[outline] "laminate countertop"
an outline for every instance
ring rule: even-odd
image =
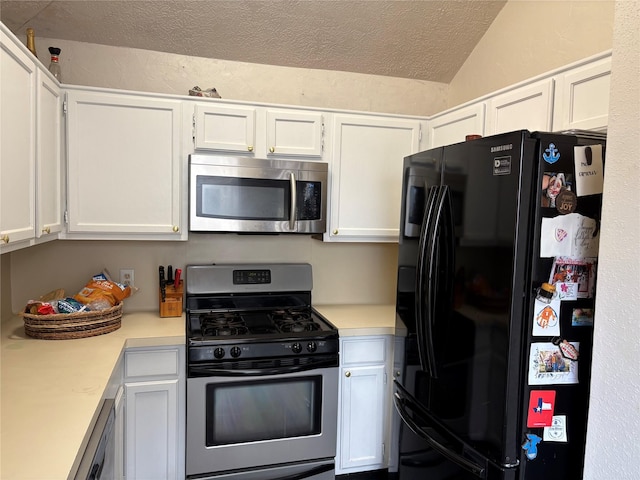
[[[108,334],[88,338],[67,340],[41,340],[25,336],[22,317],[15,316],[2,322],[0,352],[1,373],[0,404],[1,449],[0,454],[0,479],[5,480],[55,480],[67,478],[103,397],[113,371],[124,349],[130,347],[181,344],[185,342],[185,317],[160,318],[157,312],[140,312],[126,313],[126,306],[121,328]],[[341,336],[390,334],[403,336],[407,332],[403,325],[396,325],[394,305],[322,305],[315,308],[338,328]]]

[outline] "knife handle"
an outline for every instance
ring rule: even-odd
[[[165,275],[164,266],[160,266],[159,269],[159,283],[161,295],[161,299],[163,303],[164,302],[166,298],[166,290],[165,285],[166,287]]]
[[[166,283],[169,284],[173,283],[173,270],[172,265],[168,265],[167,270],[167,276]]]
[[[182,270],[178,268],[177,270],[176,268],[175,275],[174,288],[177,290],[179,287]]]

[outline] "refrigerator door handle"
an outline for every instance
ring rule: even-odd
[[[431,376],[435,376],[435,358],[433,355],[432,347],[425,337],[427,328],[426,325],[431,321],[430,306],[425,303],[424,287],[427,281],[425,274],[426,251],[433,227],[433,215],[439,187],[433,186],[429,188],[425,181],[425,191],[428,187],[428,195],[426,199],[421,231],[419,240],[418,255],[416,266],[416,282],[415,307],[417,340],[420,365],[422,370],[428,372]]]
[[[433,338],[433,324],[436,319],[438,302],[448,301],[449,279],[441,279],[439,273],[439,260],[443,259],[447,262],[446,267],[453,268],[453,252],[452,237],[453,233],[449,225],[451,221],[451,210],[449,188],[445,186],[438,187],[438,192],[434,207],[436,215],[431,218],[433,226],[427,240],[427,252],[426,293],[427,317],[425,323],[426,329],[425,333],[426,349],[429,363],[431,367],[430,373],[433,378],[438,378],[437,366]],[[441,285],[447,286],[447,296],[437,295],[437,291]],[[439,244],[440,238],[444,240],[442,245]]]
[[[452,462],[471,473],[480,479],[486,479],[486,468],[473,462],[454,451],[448,448],[435,438],[427,431],[419,425],[410,415],[409,411],[413,411],[419,416],[417,409],[413,400],[405,396],[398,390],[394,394],[394,404],[397,411],[402,420],[412,432],[422,438],[436,451]]]

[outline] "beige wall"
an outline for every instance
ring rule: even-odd
[[[224,99],[316,107],[426,116],[445,109],[448,86],[444,83],[333,71],[284,67],[210,59],[158,52],[42,38],[38,44],[59,46],[62,50],[60,58],[64,83],[169,94],[188,94],[188,90],[196,85],[203,89],[215,87]]]
[[[638,440],[640,433],[640,345],[638,330],[640,306],[640,173],[638,167],[640,148],[638,130],[640,120],[640,2],[627,0],[617,1],[614,36],[607,155],[608,161],[606,169],[598,277],[590,406],[584,480],[612,479],[633,480],[640,478],[640,457],[638,453]]]
[[[450,89],[448,105],[452,107],[505,87],[610,49],[612,44],[614,1],[610,0],[587,1],[541,0],[509,0],[449,85]]]
[[[106,267],[117,280],[120,268],[133,268],[135,272],[135,284],[141,289],[125,303],[125,311],[157,309],[158,305],[157,278],[159,264],[183,269],[185,265],[199,263],[252,262],[307,262],[312,264],[314,271],[313,299],[315,304],[338,303],[394,303],[397,250],[397,246],[390,244],[326,244],[306,236],[253,236],[229,234],[191,234],[188,242],[116,241],[56,241],[3,255],[1,259],[11,258],[12,303],[14,312],[23,307],[29,299],[58,288],[64,288],[68,295],[76,294],[92,276]],[[3,296],[6,284],[2,282]]]

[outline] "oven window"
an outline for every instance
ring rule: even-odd
[[[290,183],[284,180],[276,180],[203,176],[197,176],[197,216],[202,217],[249,220],[281,220],[285,221],[289,219]]]
[[[322,376],[311,376],[292,379],[208,384],[206,388],[206,445],[212,446],[314,435],[321,433],[321,409]]]

